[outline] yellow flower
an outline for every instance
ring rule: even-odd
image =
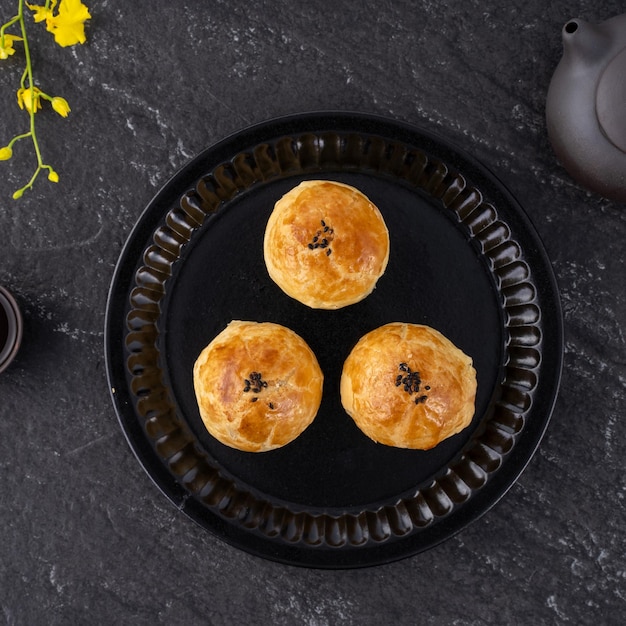
[[[11,158],[13,153],[12,154],[12,150],[9,146],[5,146],[5,147],[0,148],[0,161],[3,160],[7,160]]]
[[[59,182],[59,176],[57,172],[51,169],[50,170],[48,175],[48,179],[52,182],[57,183]]]
[[[67,117],[71,110],[67,101],[63,98],[58,96],[51,99],[51,104],[53,108],[57,113],[63,117]]]
[[[31,92],[31,88],[20,88],[17,92],[17,98],[18,104],[21,109],[25,109],[30,113],[35,113],[41,108],[41,104],[40,100],[42,93],[40,89],[36,87],[33,87]]]
[[[22,38],[20,37],[8,34],[4,34],[3,38],[0,41],[0,59],[6,59],[15,53],[13,46],[14,41],[22,41]]]
[[[78,43],[83,44],[86,40],[84,26],[84,22],[91,18],[88,8],[79,0],[61,0],[57,15],[46,17],[46,26],[48,31],[54,34],[56,43],[63,47],[70,46]]]
[[[53,0],[48,9],[45,6],[33,5],[27,3],[27,7],[34,12],[33,18],[36,23],[46,21],[52,17],[53,11],[56,4],[56,0]]]

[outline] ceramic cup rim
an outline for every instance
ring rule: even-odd
[[[21,313],[18,305],[15,299],[9,291],[0,285],[0,305],[6,314],[9,325],[9,330],[7,340],[4,346],[0,346],[0,373],[4,371],[14,359],[18,351],[21,344],[23,328],[23,322]]]

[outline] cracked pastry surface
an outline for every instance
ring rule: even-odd
[[[368,333],[360,339],[344,362],[340,386],[342,405],[358,426],[368,437],[379,443],[400,448],[429,449],[467,427],[474,417],[477,382],[472,360],[436,329],[423,325],[396,322],[384,325]]]
[[[360,301],[373,291],[378,280],[385,272],[389,256],[389,233],[379,209],[362,193],[354,187],[341,183],[323,180],[304,181],[284,195],[276,204],[267,224],[264,237],[264,258],[270,277],[286,294],[312,308],[321,309],[338,309]]]
[[[193,370],[193,383],[201,417],[208,432],[226,446],[249,452],[264,452],[286,445],[300,435],[314,419],[321,403],[323,383],[323,375],[314,354],[304,340],[292,330],[276,323],[242,321],[234,320],[204,348],[196,360]]]

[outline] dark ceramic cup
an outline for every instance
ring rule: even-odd
[[[17,353],[21,342],[22,334],[22,317],[18,306],[14,298],[7,290],[0,286],[0,372],[4,371],[9,365]]]

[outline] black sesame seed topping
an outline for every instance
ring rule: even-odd
[[[273,403],[270,402],[269,404],[269,408],[273,410],[275,408]]]
[[[268,383],[262,379],[262,374],[258,372],[251,372],[248,378],[244,379],[244,387],[243,392],[247,393],[251,391],[256,394],[260,393],[262,389],[267,387]],[[254,402],[258,399],[254,397],[250,400]]]
[[[331,227],[327,225],[325,221],[321,220],[322,229],[318,230],[307,245],[308,249],[313,250],[320,248],[322,249],[326,249],[326,256],[330,256],[332,249],[329,247],[334,237],[334,231]]]
[[[398,369],[401,373],[396,376],[395,382],[395,386],[399,387],[402,386],[404,391],[410,395],[419,393],[422,381],[419,372],[413,371],[405,361],[398,364]],[[415,404],[419,404],[424,402],[428,399],[426,395],[421,395],[415,398]],[[430,386],[426,386],[425,389],[429,390]]]

